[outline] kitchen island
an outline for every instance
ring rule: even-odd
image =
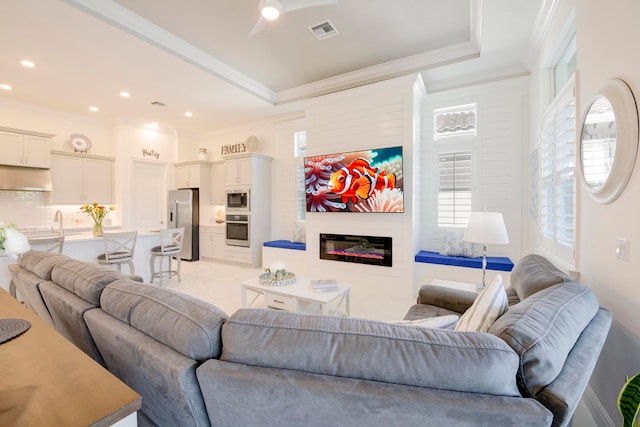
[[[89,262],[97,262],[97,256],[104,253],[104,242],[102,237],[94,237],[91,231],[86,231],[66,230],[64,246],[62,253],[76,259]],[[135,273],[141,276],[144,282],[148,283],[151,279],[150,258],[150,249],[160,244],[160,235],[158,229],[143,229],[138,231],[133,260],[135,267]],[[9,257],[2,257],[0,260],[0,286],[8,291],[10,278],[8,272],[7,266],[17,261]],[[127,265],[123,265],[122,270],[125,274],[129,274],[129,269]],[[127,230],[116,229],[105,231],[108,232],[119,232]]]

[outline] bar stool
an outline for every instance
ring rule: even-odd
[[[160,229],[161,244],[151,249],[150,267],[151,267],[151,284],[155,278],[160,278],[160,285],[162,287],[163,279],[166,275],[170,280],[174,273],[177,277],[179,282],[181,282],[180,274],[181,260],[180,255],[184,233],[184,227],[168,229]],[[177,261],[177,270],[171,270],[171,261],[174,256]],[[155,261],[156,257],[160,257],[159,266],[159,271],[155,273]],[[168,269],[163,271],[163,261],[166,256],[168,259]]]
[[[105,252],[97,257],[97,259],[100,264],[111,265],[116,265],[118,270],[121,271],[121,265],[125,263],[129,265],[131,275],[135,274],[135,267],[133,262],[133,258],[137,235],[137,231],[128,232],[106,233],[103,236]]]

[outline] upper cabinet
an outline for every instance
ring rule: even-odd
[[[188,165],[176,165],[175,173],[176,183],[176,188],[200,188],[201,181],[200,176],[200,164],[190,164]]]
[[[211,165],[211,204],[216,205],[225,205],[225,167],[224,163],[220,162]]]
[[[205,161],[192,161],[188,162],[178,163],[174,164],[175,168],[175,188],[179,189],[186,188],[198,188],[202,191],[209,191],[210,179],[211,162]]]
[[[244,187],[251,186],[252,182],[252,155],[248,155],[244,157],[233,158],[225,160],[225,182],[227,187]]]
[[[7,165],[40,168],[50,168],[50,143],[51,139],[54,135],[45,134],[34,132],[22,131],[5,128],[0,127],[0,163]]]
[[[53,189],[51,195],[51,204],[79,204],[90,203],[95,201],[102,204],[113,204],[113,180],[114,158],[53,151],[51,155],[51,173]]]

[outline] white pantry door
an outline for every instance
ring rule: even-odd
[[[167,182],[167,164],[141,160],[133,160],[130,187],[131,189],[130,193],[131,219],[132,228],[166,228],[165,220],[166,212]]]

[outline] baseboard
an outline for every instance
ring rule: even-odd
[[[614,423],[608,414],[595,393],[593,391],[591,387],[587,386],[583,395],[583,401],[588,410],[593,418],[596,425],[606,427],[616,427]]]

